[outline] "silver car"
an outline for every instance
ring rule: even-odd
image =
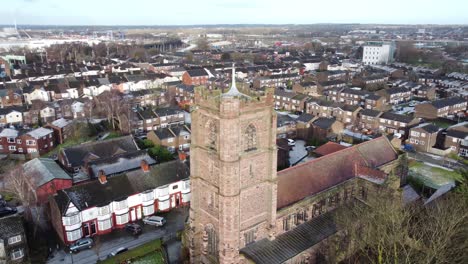
[[[166,221],[163,217],[157,216],[151,216],[143,219],[144,224],[152,225],[157,226],[163,226],[166,222]]]
[[[93,247],[94,241],[90,238],[83,238],[76,241],[76,242],[71,245],[70,246],[70,251],[73,253],[75,253],[80,251],[84,249],[89,249]]]

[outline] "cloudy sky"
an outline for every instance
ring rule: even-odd
[[[468,24],[468,0],[342,0],[171,0],[39,0],[0,0],[3,5],[0,9],[0,24],[13,24],[16,16],[17,24],[63,25],[184,25],[207,24],[301,24],[324,23],[376,23],[399,24]]]

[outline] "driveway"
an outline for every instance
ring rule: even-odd
[[[61,249],[53,253],[53,257],[46,262],[49,264],[62,264],[66,263],[79,264],[83,264],[96,263],[98,259],[97,251],[99,251],[99,257],[101,260],[105,259],[108,254],[119,247],[126,247],[131,249],[148,242],[168,236],[174,237],[178,231],[182,231],[185,226],[185,221],[188,216],[188,207],[174,209],[166,214],[157,214],[166,217],[167,221],[166,225],[162,227],[147,226],[140,223],[143,227],[143,231],[141,235],[137,237],[132,236],[124,230],[115,230],[109,234],[100,236],[98,245],[96,245],[91,249],[82,251],[76,254],[71,254]]]

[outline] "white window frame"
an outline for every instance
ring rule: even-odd
[[[8,238],[8,245],[12,245],[18,243],[22,241],[22,237],[21,235],[18,235]]]
[[[24,249],[22,248],[16,248],[11,251],[11,260],[16,260],[20,259],[24,257]]]
[[[81,238],[82,238],[82,228],[80,225],[80,227],[74,230],[68,231],[67,230],[66,235],[67,241],[75,241]]]
[[[81,219],[80,218],[80,214],[78,213],[75,214],[67,216],[64,217],[63,222],[64,225],[69,226],[74,225],[80,223]]]
[[[107,218],[109,219],[99,220],[98,223],[98,230],[102,231],[106,230],[110,230],[108,229],[112,228],[112,222],[111,218]]]
[[[129,222],[129,214],[127,211],[126,213],[119,215],[115,215],[116,223],[117,225],[121,225],[125,224]]]

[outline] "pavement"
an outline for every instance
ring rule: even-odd
[[[53,257],[49,258],[47,262],[49,264],[62,264],[66,263],[77,264],[86,264],[95,263],[99,260],[104,260],[110,252],[120,247],[125,247],[131,249],[151,241],[169,236],[170,237],[175,237],[178,231],[182,231],[185,227],[185,221],[188,216],[188,207],[174,209],[167,213],[157,214],[165,217],[167,221],[165,227],[158,227],[143,225],[143,222],[138,223],[142,226],[143,230],[142,234],[137,237],[133,236],[125,230],[115,230],[109,234],[99,236],[99,242],[91,249],[84,250],[75,254],[71,254],[65,249],[60,249],[52,252]]]

